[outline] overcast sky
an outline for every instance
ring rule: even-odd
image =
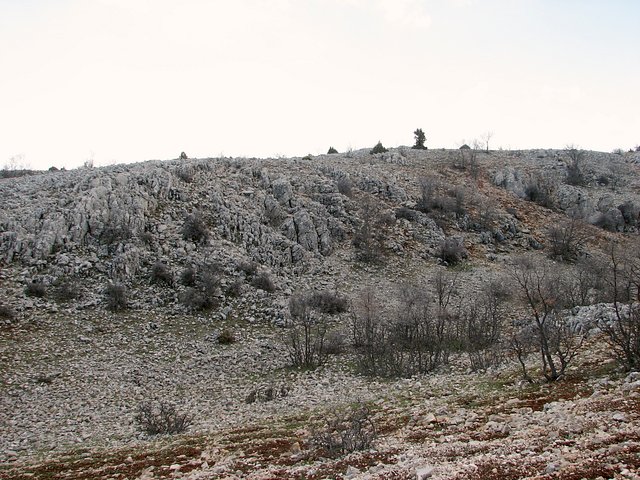
[[[340,150],[370,147],[380,139],[385,146],[411,145],[416,127],[426,131],[428,147],[456,147],[492,130],[491,148],[561,148],[569,144],[596,150],[628,149],[640,143],[640,0],[615,0],[0,0],[0,166],[19,155],[30,168],[75,167],[92,157],[96,165],[177,157],[183,150],[191,157],[300,155],[325,153],[330,145]]]

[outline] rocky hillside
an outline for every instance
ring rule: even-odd
[[[640,156],[633,154],[546,150],[519,151],[419,150],[400,148],[374,156],[367,151],[289,159],[214,158],[162,161],[55,172],[0,180],[0,464],[0,478],[636,478],[640,464],[640,383],[607,335],[607,327],[636,308],[632,295],[611,297],[611,244],[634,261],[640,217]],[[513,343],[535,315],[518,285],[524,257],[542,266],[555,291],[535,301],[571,327],[566,371],[552,380],[532,349],[520,352]],[[382,363],[366,363],[368,351],[355,332],[369,310],[381,315],[381,338],[421,308],[442,321],[447,340],[417,362],[412,344],[400,347]],[[303,298],[328,339],[316,368],[296,368],[295,323],[306,317],[291,299]],[[140,426],[140,408],[146,405],[174,404],[189,422],[185,434],[155,436]],[[338,411],[343,424],[366,418],[359,437],[366,445],[334,451],[321,441],[327,418]],[[488,336],[489,325],[471,332],[471,312],[489,298],[496,335]]]

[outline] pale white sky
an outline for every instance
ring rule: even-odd
[[[0,166],[19,154],[31,168],[73,167],[92,157],[97,165],[177,157],[183,149],[189,156],[287,156],[325,153],[331,145],[341,151],[373,146],[380,139],[385,146],[411,145],[416,127],[425,130],[429,147],[454,147],[493,130],[492,148],[565,147],[568,143],[595,150],[629,149],[640,142],[640,1],[629,0],[0,0]]]

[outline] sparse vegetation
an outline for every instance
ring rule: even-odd
[[[149,402],[145,402],[138,407],[135,419],[142,431],[149,435],[158,435],[177,434],[185,432],[192,423],[193,417],[187,413],[182,413],[178,411],[175,405],[165,402],[159,402],[155,403]]]
[[[568,158],[566,182],[570,185],[577,186],[582,186],[586,185],[586,179],[583,170],[584,156],[584,151],[578,149],[574,146],[570,146],[566,148],[565,152]]]
[[[628,371],[640,369],[640,250],[636,244],[630,251],[621,254],[618,248],[612,244],[609,248],[609,259],[608,270],[605,280],[612,299],[615,313],[613,318],[601,319],[598,326],[605,334],[616,358],[621,365]]]
[[[203,311],[219,307],[220,302],[219,296],[221,283],[220,274],[216,265],[206,265],[201,268],[199,273],[195,275],[195,279],[191,278],[191,271],[187,277],[189,281],[193,281],[192,285],[184,290],[180,296],[180,301],[189,311]]]
[[[552,382],[563,378],[567,368],[579,351],[585,338],[584,332],[577,332],[571,328],[562,314],[567,299],[559,297],[560,290],[559,285],[564,281],[559,273],[548,264],[530,257],[518,257],[509,275],[522,295],[532,317],[532,321],[526,323],[517,330],[512,340],[512,347],[522,365],[524,378],[530,378],[525,365],[524,358],[533,348],[540,356],[542,374],[546,380]]]
[[[76,300],[80,297],[80,289],[77,281],[61,279],[56,282],[53,286],[53,291],[52,295],[55,300],[62,303],[70,302]]]
[[[184,240],[191,241],[195,243],[204,243],[208,237],[208,232],[204,222],[199,214],[190,214],[185,220],[182,230],[182,235]]]
[[[525,198],[540,205],[551,209],[555,208],[556,200],[557,182],[547,176],[541,175],[533,175],[529,180],[525,187]]]
[[[328,150],[327,154],[337,154],[339,153],[332,145]]]
[[[347,177],[341,177],[337,182],[338,191],[343,195],[350,198],[353,196],[352,185],[352,184],[351,180]]]
[[[236,339],[234,334],[233,333],[230,329],[224,329],[218,334],[217,338],[217,342],[222,345],[228,345],[234,343],[235,343]]]
[[[124,310],[128,308],[127,292],[124,285],[120,283],[109,283],[105,289],[104,294],[105,301],[107,309],[115,312]]]
[[[311,308],[319,312],[332,315],[340,313],[346,312],[348,308],[348,302],[347,298],[333,292],[325,291],[317,291],[319,292],[314,292],[308,295],[307,302]]]
[[[283,383],[280,384],[270,383],[265,385],[261,385],[251,390],[245,398],[245,403],[252,404],[257,402],[262,403],[268,402],[287,397],[290,391],[290,387]]]
[[[289,308],[292,324],[285,341],[291,363],[295,367],[314,369],[326,362],[326,352],[324,348],[324,343],[327,330],[327,323],[323,317],[315,314],[310,304],[308,295],[296,294],[289,299]]]
[[[562,260],[568,262],[572,262],[577,259],[588,237],[588,233],[581,221],[575,218],[572,218],[560,224],[552,226],[548,230],[548,234],[551,258]]]
[[[276,288],[275,284],[272,279],[270,275],[266,272],[261,272],[254,277],[251,281],[251,285],[256,288],[264,291],[270,293],[274,292]]]
[[[180,281],[184,286],[191,287],[195,285],[196,281],[196,270],[191,266],[187,266],[182,272],[180,276]]]
[[[9,306],[5,305],[0,305],[0,319],[9,320],[9,321],[14,319],[15,318],[15,314],[13,310]]]
[[[25,288],[25,294],[29,297],[34,297],[41,298],[46,296],[47,290],[45,284],[41,281],[33,279]]]
[[[439,257],[445,264],[451,266],[456,265],[464,260],[469,255],[462,240],[458,238],[449,237],[444,240],[441,243],[439,251]]]
[[[173,277],[170,268],[164,262],[158,261],[152,265],[150,273],[150,280],[152,284],[164,285],[171,286],[173,283]]]
[[[322,451],[326,456],[333,457],[341,456],[346,454],[371,448],[377,436],[376,428],[371,410],[366,404],[360,402],[346,412],[334,414],[320,429],[313,429],[311,437],[311,444]]]

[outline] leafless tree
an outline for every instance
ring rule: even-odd
[[[285,342],[288,350],[289,356],[293,366],[298,367],[311,368],[315,368],[323,364],[326,360],[327,355],[324,346],[325,338],[327,331],[327,324],[324,318],[320,315],[315,314],[310,304],[308,296],[301,294],[296,294],[290,298],[289,305],[289,309],[293,325],[289,331]]]
[[[532,329],[535,335],[543,376],[549,381],[555,381],[563,377],[567,367],[577,354],[584,340],[584,333],[572,331],[561,314],[564,299],[559,296],[562,292],[556,287],[561,280],[558,276],[557,269],[553,270],[551,265],[531,257],[519,257],[510,272],[510,277],[519,289],[532,317],[533,322]]]
[[[503,356],[502,338],[504,333],[504,326],[502,320],[504,316],[504,299],[497,283],[491,282],[478,295],[473,298],[467,307],[462,312],[461,317],[463,329],[462,336],[462,342],[471,364],[472,370],[480,370],[499,363]]]
[[[486,148],[486,153],[489,153],[489,143],[494,134],[494,132],[492,131],[486,131],[481,137]]]
[[[640,369],[640,250],[637,245],[625,254],[620,253],[616,245],[612,244],[609,248],[609,273],[605,279],[612,297],[615,314],[613,318],[600,320],[599,327],[607,337],[616,358],[627,370],[633,370]]]
[[[574,217],[555,225],[551,226],[547,231],[550,244],[550,257],[568,262],[572,262],[577,259],[582,248],[589,237],[589,233],[583,221]]]

